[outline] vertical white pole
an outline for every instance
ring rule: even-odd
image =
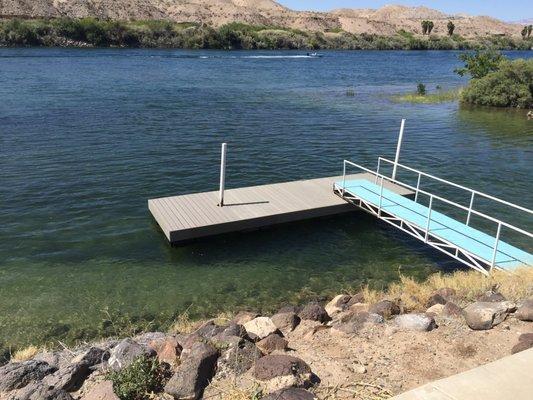
[[[430,228],[431,215],[432,211],[433,198],[433,195],[430,195],[429,206],[429,208],[427,222],[425,234],[425,243],[429,242],[428,241]]]
[[[402,119],[401,122],[400,132],[399,135],[396,152],[394,165],[393,167],[392,180],[396,179],[397,167],[399,160],[400,153],[403,137],[404,128],[405,124],[405,119]]]
[[[224,204],[224,197],[225,179],[226,159],[227,145],[226,143],[222,143],[221,155],[220,174],[220,179],[219,200],[219,204],[218,204],[221,208]]]
[[[490,271],[491,273],[496,264],[497,250],[500,237],[502,223],[500,221],[498,224],[497,232],[494,245],[492,259],[490,269]]]

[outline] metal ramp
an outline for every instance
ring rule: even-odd
[[[533,266],[533,255],[501,240],[502,228],[508,229],[527,238],[531,244],[532,233],[474,209],[476,199],[483,198],[511,208],[518,211],[528,218],[533,214],[531,210],[417,170],[380,157],[378,161],[378,166],[375,172],[345,159],[344,164],[343,179],[334,183],[334,193],[371,214],[467,265],[485,274],[490,273],[494,268],[509,271],[521,266]],[[468,207],[421,189],[422,178],[438,182],[468,192],[470,200]],[[394,176],[398,167],[417,175],[417,183],[415,187],[380,173],[380,167],[384,162],[395,166]],[[494,224],[496,228],[495,236],[471,226],[471,218],[474,214]],[[434,209],[437,202],[446,204],[449,208],[462,210],[467,214],[463,222]],[[354,167],[374,175],[374,181],[366,179],[346,180],[346,167]],[[407,198],[391,191],[384,187],[386,180],[414,191],[414,199]],[[420,202],[421,197],[426,197],[429,201],[427,206]]]

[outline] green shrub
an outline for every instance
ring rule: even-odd
[[[513,61],[504,61],[500,63],[497,71],[490,72],[481,78],[472,80],[462,93],[461,98],[463,102],[479,105],[502,107],[506,107],[525,108],[529,109],[533,108],[533,59],[524,60],[521,59]]]
[[[112,381],[115,394],[122,400],[146,400],[151,392],[158,392],[162,390],[170,372],[162,366],[156,359],[152,359],[145,356],[141,356],[136,359],[128,366],[118,371],[113,371],[108,374],[107,378]]]
[[[464,67],[456,69],[455,72],[461,76],[468,75],[475,79],[483,77],[489,73],[498,70],[500,63],[505,59],[499,52],[492,50],[486,50],[484,51],[477,51],[473,54],[468,53],[459,55],[459,59],[465,63]]]
[[[426,86],[422,83],[418,83],[417,88],[417,95],[421,96],[425,96],[426,94]]]

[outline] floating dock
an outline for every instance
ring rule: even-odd
[[[148,200],[148,208],[170,243],[178,243],[220,234],[260,228],[290,222],[338,214],[358,210],[354,206],[333,192],[333,183],[343,180],[342,176],[322,178],[231,189],[225,190],[223,207],[218,206],[219,200],[219,191],[206,192],[152,199]],[[403,196],[412,195],[413,191],[391,182],[385,182],[384,187],[394,193]],[[363,179],[374,180],[375,176],[369,173],[348,175],[346,179],[354,180]]]

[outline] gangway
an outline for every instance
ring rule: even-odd
[[[533,266],[533,255],[501,240],[502,228],[508,229],[526,238],[531,244],[532,233],[502,220],[488,215],[475,209],[474,204],[480,198],[493,202],[499,206],[505,206],[521,213],[522,221],[533,216],[533,210],[514,204],[398,163],[379,156],[376,172],[372,170],[344,159],[342,181],[336,181],[333,186],[333,190],[336,195],[370,213],[378,218],[476,270],[488,275],[494,269],[510,271],[521,266]],[[469,207],[420,188],[422,179],[440,183],[467,192],[470,200]],[[471,222],[472,216],[477,216],[495,225],[495,236],[473,227]],[[448,208],[460,210],[466,214],[464,222],[458,220],[444,212],[436,211],[434,205],[438,202],[446,204]],[[397,168],[414,173],[417,177],[416,187],[396,179]],[[386,188],[391,183],[413,191],[415,198],[406,198]],[[364,179],[351,179],[346,170],[353,167],[367,173]],[[380,169],[385,163],[394,166],[393,176],[389,177],[381,173]],[[420,199],[425,197],[429,201],[426,207]]]

